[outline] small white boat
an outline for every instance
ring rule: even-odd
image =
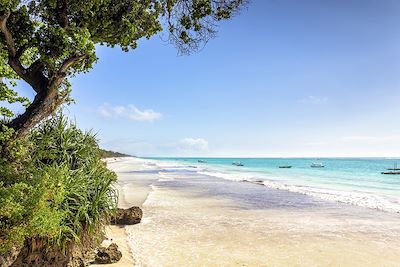
[[[325,166],[323,163],[319,162],[313,162],[310,167],[315,168],[324,168]]]
[[[397,165],[397,161],[396,164],[395,162],[393,168],[388,168],[385,170],[396,171],[400,171],[400,169]]]
[[[393,167],[394,168],[389,168],[385,169],[388,171],[382,172],[381,173],[381,174],[390,175],[400,175],[400,167],[399,169],[396,162]]]

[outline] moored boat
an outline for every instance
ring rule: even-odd
[[[315,168],[324,168],[325,166],[323,163],[319,162],[313,162],[310,166],[310,167]]]
[[[396,171],[400,171],[400,168],[397,167],[397,162],[395,163],[394,164],[393,168],[388,168],[385,170]]]
[[[387,171],[381,172],[381,174],[390,175],[400,175],[400,168],[397,167],[397,163],[394,163],[394,164],[393,168],[386,168]]]
[[[381,172],[381,174],[390,175],[400,175],[400,171],[390,171],[386,172]]]

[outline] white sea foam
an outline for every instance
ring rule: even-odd
[[[325,200],[339,202],[354,205],[390,212],[400,213],[400,198],[386,196],[375,193],[345,190],[336,190],[303,185],[289,184],[282,181],[256,177],[254,174],[244,173],[233,173],[216,171],[207,170],[197,172],[203,175],[211,176],[234,181],[246,181],[259,184],[262,184],[269,188],[287,191],[307,195]]]
[[[203,169],[197,166],[191,165],[187,165],[181,164],[171,161],[148,161],[154,163],[161,171],[170,172],[189,171],[198,171]]]
[[[159,173],[158,171],[159,181],[171,181],[175,180],[175,177],[170,177],[172,176],[167,174],[167,173],[160,171]]]
[[[167,172],[184,171],[196,172],[197,174],[211,176],[233,181],[246,181],[259,184],[262,184],[269,188],[287,191],[306,195],[329,201],[333,201],[375,209],[390,212],[400,213],[400,198],[376,193],[357,191],[353,190],[331,189],[314,186],[288,183],[286,181],[270,179],[272,177],[261,177],[254,173],[238,172],[233,172],[209,168],[190,166],[171,161],[154,161],[158,167]],[[162,172],[160,178],[164,180],[174,179]]]
[[[399,236],[400,230],[397,220],[398,216],[373,216],[366,218],[347,214],[347,209],[336,208],[333,213],[341,216],[332,216],[332,210],[317,212],[306,209],[286,212],[282,210],[253,210],[237,209],[232,199],[209,198],[206,194],[202,197],[195,197],[183,187],[178,190],[156,183],[151,185],[152,189],[142,207],[144,215],[140,224],[125,227],[136,266],[263,266],[267,263],[272,266],[311,266],[317,264],[324,266],[369,266],[397,266],[398,254],[392,252],[399,248]],[[156,167],[159,179],[195,179],[198,183],[199,174],[237,181],[247,180],[256,183],[262,180],[266,186],[284,190],[296,190],[302,188],[308,192],[322,193],[315,188],[288,186],[285,181],[270,180],[253,173],[243,173],[211,168],[182,174],[176,163],[168,166]],[[361,215],[371,213],[360,208]],[[140,173],[133,173],[133,177],[141,177]],[[335,195],[340,195],[340,192],[330,192]],[[176,173],[171,169],[178,169]]]
[[[225,179],[227,180],[238,181],[242,181],[249,180],[254,178],[254,176],[249,174],[235,173],[227,173],[214,171],[206,170],[202,170],[204,171],[199,171],[196,173],[203,175],[212,176]]]
[[[400,200],[393,197],[384,196],[376,194],[365,192],[338,190],[334,190],[330,189],[296,185],[291,185],[269,180],[263,181],[263,183],[266,187],[298,193],[315,197],[326,200],[339,202],[375,209],[384,211],[400,213]]]

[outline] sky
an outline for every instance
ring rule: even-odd
[[[248,157],[400,157],[400,0],[339,0],[333,1],[301,0],[253,0],[240,16],[220,24],[217,37],[209,42],[203,50],[189,56],[179,56],[176,49],[165,42],[160,35],[147,40],[141,40],[137,49],[126,53],[117,48],[98,47],[99,60],[91,72],[72,78],[74,104],[67,107],[65,112],[84,129],[93,129],[104,148],[139,156]],[[29,88],[22,87],[22,91],[29,95]]]

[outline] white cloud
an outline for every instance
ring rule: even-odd
[[[104,104],[98,108],[98,112],[104,117],[109,118],[125,118],[136,121],[152,121],[160,119],[162,117],[162,113],[156,112],[151,109],[139,110],[135,105],[121,106],[112,106],[106,103]]]
[[[184,138],[179,143],[181,148],[187,150],[191,150],[204,151],[208,150],[208,143],[205,139],[201,138]]]
[[[329,101],[327,97],[321,97],[310,95],[308,96],[301,99],[300,100],[301,103],[317,104]]]

